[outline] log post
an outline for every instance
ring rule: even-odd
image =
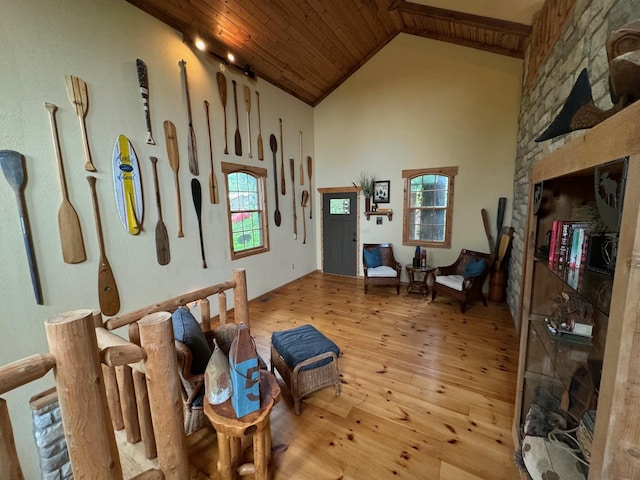
[[[219,312],[219,317],[220,325],[225,325],[227,322],[227,299],[226,292],[222,291],[218,294]]]
[[[118,431],[124,429],[124,423],[120,400],[120,396],[116,376],[115,367],[110,367],[106,365],[102,365],[103,377],[107,394],[107,398],[112,420],[113,428]]]
[[[184,429],[184,418],[173,332],[171,314],[164,312],[159,312],[145,316],[138,322],[141,345],[146,353],[145,370],[154,430],[156,437],[159,466],[167,480],[183,480],[189,478],[189,468],[185,434]]]
[[[246,280],[246,272],[244,268],[233,269],[232,277],[235,284],[234,289],[234,313],[235,323],[245,323],[250,330],[250,324],[248,310],[248,302]]]
[[[138,371],[133,371],[133,380],[135,391],[138,411],[138,415],[140,423],[140,430],[144,447],[146,458],[151,459],[156,458],[157,454],[156,443],[153,428],[148,392],[145,378],[145,374]]]
[[[125,431],[128,443],[135,444],[141,440],[140,428],[138,416],[137,406],[132,373],[132,368],[127,365],[115,366],[117,382],[120,393],[121,409],[123,416]]]
[[[208,298],[203,298],[200,303],[201,317],[201,328],[205,333],[211,330],[210,304]]]
[[[122,470],[106,397],[95,331],[93,315],[91,310],[77,310],[56,315],[44,322],[50,351],[56,359],[55,373],[58,397],[72,471],[75,479],[122,480]]]
[[[24,480],[24,478],[16,451],[14,436],[6,401],[0,397],[0,463],[2,476],[7,480]]]

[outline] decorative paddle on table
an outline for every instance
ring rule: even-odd
[[[261,133],[261,118],[260,107],[259,92],[256,91],[256,95],[258,114],[259,129],[259,133],[257,141],[258,157],[259,160],[262,161],[264,160],[263,144],[263,141]]]
[[[290,170],[292,185],[292,195],[293,217],[293,236],[294,240],[297,240],[297,214],[296,207],[295,184],[295,170],[294,159],[291,155],[289,158],[290,166]]]
[[[86,162],[84,168],[88,171],[95,172],[97,171],[92,161],[86,130],[85,119],[88,109],[88,90],[87,85],[82,79],[66,74],[65,79],[68,98],[74,108],[79,119],[82,134],[85,157]]]
[[[278,184],[277,175],[277,165],[276,154],[278,146],[277,145],[277,141],[275,135],[271,133],[270,138],[270,146],[272,151],[273,157],[274,182],[275,190],[275,201],[276,205],[274,215],[274,219],[276,226],[281,226],[281,214],[279,210]]]
[[[156,248],[157,260],[160,265],[167,265],[170,261],[170,247],[167,229],[163,221],[162,214],[160,193],[157,169],[157,158],[152,156],[150,158],[153,168],[155,192],[158,214],[158,220],[155,231]]]
[[[185,94],[187,107],[188,121],[188,151],[189,169],[192,175],[199,176],[199,168],[198,164],[196,138],[193,125],[187,76],[186,65],[186,61],[182,60],[179,63],[183,77]]]
[[[220,98],[222,105],[223,109],[224,123],[224,132],[225,146],[224,153],[228,155],[228,144],[227,137],[228,139],[227,120],[227,114],[226,110],[227,102],[227,87],[226,78],[223,73],[217,71],[216,77]]]
[[[155,145],[155,142],[152,136],[152,132],[149,102],[149,89],[147,69],[145,62],[141,59],[137,59],[136,64],[140,91],[143,101],[147,133],[146,144]]]
[[[58,220],[63,259],[65,263],[74,264],[84,262],[86,258],[85,248],[78,214],[69,200],[64,169],[63,165],[55,114],[57,110],[57,106],[51,103],[45,103],[45,106],[49,113],[51,128],[59,174],[62,194],[62,201],[58,213]]]
[[[218,184],[214,169],[213,146],[211,130],[210,118],[209,111],[209,102],[206,100],[204,100],[205,115],[206,115],[209,144],[210,160],[209,189],[210,203],[215,204],[219,204],[218,191]]]
[[[252,159],[251,140],[251,124],[250,120],[251,104],[251,97],[250,88],[246,85],[244,86],[245,108],[247,117],[248,131],[248,157]]]
[[[182,226],[181,202],[179,180],[178,174],[180,161],[177,140],[175,125],[170,121],[166,120],[163,125],[165,134],[166,145],[169,162],[174,174],[177,207],[178,237],[184,237]]]
[[[205,256],[203,237],[201,214],[202,212],[202,198],[201,185],[198,179],[192,178],[191,182],[191,186],[192,198],[198,221],[199,235],[200,244],[202,260],[202,268],[206,269],[207,267]]]
[[[24,245],[26,252],[33,290],[37,304],[42,306],[43,302],[40,281],[32,242],[26,207],[23,198],[23,190],[25,182],[25,173],[24,156],[18,152],[10,150],[0,150],[0,166],[7,181],[15,193],[23,238]]]
[[[280,134],[280,142],[281,164],[281,192],[283,196],[286,195],[286,184],[285,180],[284,159],[284,152],[283,135],[283,131],[282,120],[283,119],[279,118]]]
[[[237,82],[234,80],[232,80],[234,99],[234,106],[236,118],[236,127],[234,140],[235,142],[235,154],[238,156],[242,156],[242,144],[241,135],[239,129],[239,119],[237,99]]]
[[[110,316],[117,314],[120,309],[120,302],[118,290],[114,275],[105,252],[103,235],[96,189],[96,178],[92,176],[87,177],[91,190],[96,229],[99,247],[98,295],[99,303],[101,312],[105,315]]]

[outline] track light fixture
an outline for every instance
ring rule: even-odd
[[[232,52],[228,52],[224,55],[222,55],[213,50],[214,42],[204,40],[200,37],[193,38],[185,34],[183,36],[183,40],[187,45],[205,53],[213,57],[218,61],[227,66],[234,67],[242,72],[247,77],[254,81],[257,77],[256,73],[253,71],[250,64],[241,65],[235,56]]]

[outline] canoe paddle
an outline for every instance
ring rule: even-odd
[[[259,133],[257,141],[258,158],[260,161],[264,161],[263,141],[261,133],[261,118],[260,107],[259,92],[256,91],[256,95],[258,115],[259,129]]]
[[[248,131],[248,157],[252,159],[251,140],[251,125],[250,121],[251,103],[251,95],[250,88],[246,85],[244,86],[245,108],[247,117]]]
[[[227,139],[228,135],[227,130],[227,115],[226,111],[227,101],[227,87],[226,78],[223,73],[217,71],[216,77],[220,98],[222,104],[224,117],[224,132],[225,146],[224,153],[228,155],[228,144]]]
[[[236,127],[234,141],[235,139],[235,154],[238,156],[242,156],[242,144],[241,135],[239,129],[239,120],[237,98],[237,82],[234,80],[232,80],[234,99],[234,104],[236,119]]]
[[[45,102],[45,106],[49,114],[50,121],[54,146],[58,168],[62,194],[62,202],[59,208],[58,215],[58,220],[60,237],[63,257],[64,262],[71,264],[81,263],[86,260],[85,248],[78,214],[69,200],[64,169],[63,165],[55,114],[58,108],[55,104]]]
[[[278,186],[277,175],[277,162],[276,158],[277,146],[277,141],[275,135],[271,133],[270,138],[270,146],[272,151],[273,157],[274,180],[275,192],[275,199],[276,205],[274,215],[274,219],[276,226],[280,226],[281,222],[281,214],[279,210]]]
[[[295,184],[295,170],[294,159],[291,155],[289,158],[290,166],[290,172],[292,184],[292,193],[293,219],[293,236],[294,240],[297,240],[297,214],[296,207]]]
[[[204,100],[204,105],[207,123],[208,137],[209,142],[210,162],[209,189],[210,203],[215,204],[219,204],[218,191],[218,185],[217,180],[214,169],[213,146],[211,130],[210,118],[209,111],[209,102],[206,100]]]
[[[137,59],[136,62],[140,93],[143,100],[143,104],[147,131],[146,144],[155,145],[155,142],[152,136],[151,120],[150,116],[149,99],[149,89],[147,69],[145,62],[141,59]]]
[[[175,125],[170,121],[166,120],[163,125],[165,134],[166,145],[170,166],[174,172],[174,176],[176,193],[177,210],[178,232],[177,237],[184,237],[182,229],[182,223],[181,202],[179,182],[178,172],[180,163]]]
[[[170,247],[167,229],[163,221],[162,214],[160,193],[157,169],[157,158],[153,156],[149,157],[153,167],[154,184],[155,186],[155,192],[158,214],[158,220],[156,225],[155,234],[156,246],[157,260],[160,265],[167,265],[170,261]]]
[[[21,227],[33,289],[37,304],[42,306],[43,302],[39,277],[33,247],[26,208],[23,197],[23,189],[25,182],[25,177],[24,156],[18,152],[9,150],[0,150],[0,166],[5,177],[14,192],[16,196]]]
[[[101,312],[105,315],[110,316],[117,314],[120,309],[120,302],[118,290],[114,275],[105,253],[103,234],[96,190],[96,178],[88,175],[87,179],[89,183],[91,190],[96,229],[99,246],[99,256],[98,289],[98,298]]]
[[[188,123],[188,164],[190,173],[195,176],[199,176],[199,169],[197,153],[197,147],[195,133],[193,126],[192,115],[190,101],[190,97],[187,78],[186,61],[182,60],[179,62],[184,82],[184,87],[187,107]]]
[[[85,157],[86,162],[84,168],[88,171],[95,172],[97,171],[92,162],[86,130],[85,119],[88,109],[88,92],[87,85],[82,79],[66,74],[65,78],[67,93],[70,102],[74,108],[79,119],[82,134]]]
[[[286,184],[285,180],[284,159],[284,154],[283,133],[282,120],[283,119],[279,118],[280,132],[280,142],[281,164],[281,192],[283,196],[286,195]]]
[[[299,131],[299,147],[300,147],[299,151],[300,155],[299,176],[299,183],[302,187],[304,184],[304,175],[303,160],[303,156],[302,135],[302,131]]]
[[[303,190],[301,204],[303,216],[303,244],[306,244],[306,227],[305,210],[307,203],[309,199],[309,193],[307,190]]]
[[[310,192],[312,192],[312,160],[311,156],[307,156],[307,167],[309,182],[309,188]],[[310,193],[309,199],[310,215],[310,217],[308,218],[312,219],[312,197]]]
[[[206,269],[207,267],[205,256],[203,237],[201,214],[202,212],[202,198],[201,185],[198,179],[192,178],[191,182],[191,186],[192,198],[198,221],[199,235],[200,244],[202,260],[202,268]]]

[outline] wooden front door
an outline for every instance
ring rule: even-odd
[[[353,191],[323,193],[323,272],[352,276],[357,276],[357,242],[358,238],[357,231],[358,218],[357,211],[357,192]]]

